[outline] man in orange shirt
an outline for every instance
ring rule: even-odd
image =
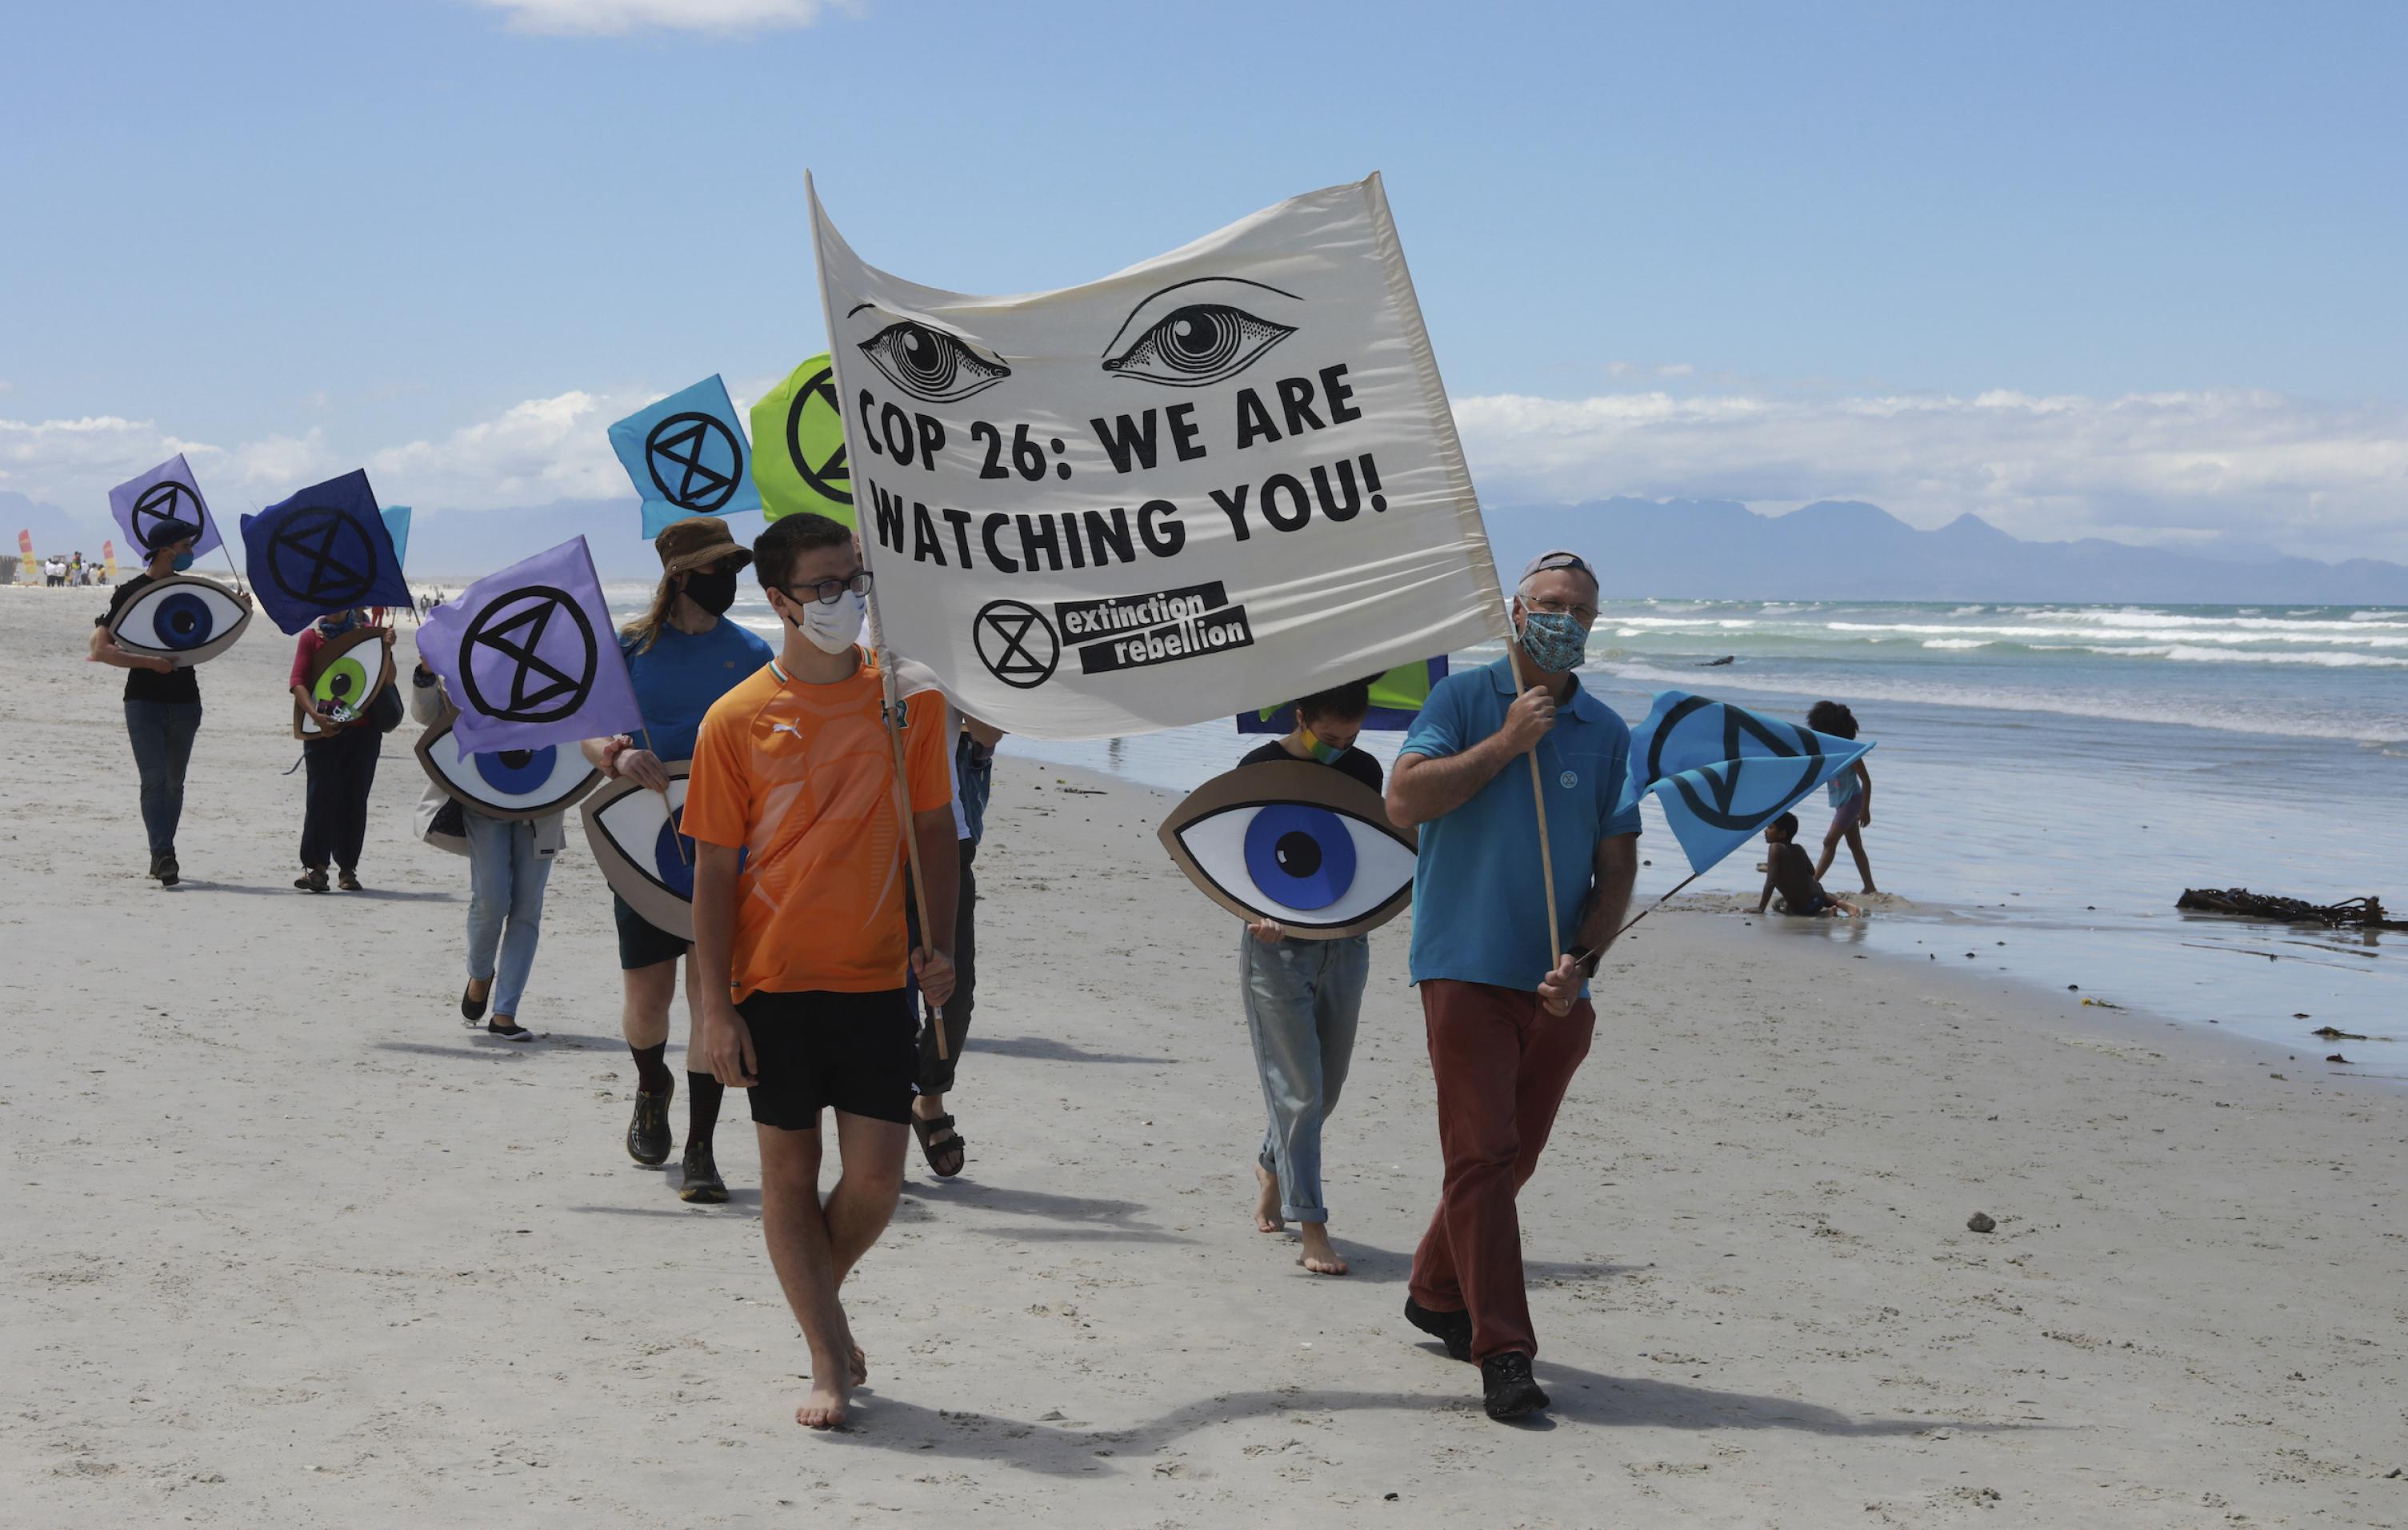
[[[905,927],[906,832],[918,837],[932,931],[953,931],[958,877],[943,694],[916,665],[896,677],[904,708],[909,820],[898,803],[896,759],[883,722],[883,676],[857,641],[868,583],[852,531],[828,519],[803,512],[775,521],[754,543],[754,571],[785,629],[781,654],[715,702],[700,725],[681,824],[695,842],[694,955],[703,1062],[726,1087],[747,1087],[761,1152],[765,1236],[772,1264],[810,1349],[813,1387],[796,1416],[807,1427],[838,1427],[867,1368],[838,1295],[842,1280],[885,1228],[899,1195],[917,1063],[917,1027],[907,999],[907,975],[939,1007],[955,984],[950,952],[910,948]],[[822,1110],[833,1108],[842,1171],[824,1203],[819,1194]]]

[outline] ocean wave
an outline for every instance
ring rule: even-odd
[[[1942,637],[1927,639],[1921,646],[1927,649],[1947,651],[1966,651],[1982,649],[1992,646],[1991,640],[1981,638],[1957,638]]]
[[[1947,672],[1934,666],[1914,674],[1875,672],[1827,677],[1757,678],[1727,667],[1714,672],[1712,690],[1809,698],[1845,690],[1851,702],[1880,701],[2200,727],[2217,732],[2344,740],[2381,748],[2386,754],[2408,746],[2408,720],[2373,722],[2253,710],[2240,707],[2204,708],[2183,698],[2152,699],[2123,694],[2102,694],[2062,689],[2024,691],[1957,684],[1941,679]],[[1622,680],[1668,689],[1695,690],[1702,683],[1695,671],[1666,670],[1644,663],[1607,663],[1587,666]]]

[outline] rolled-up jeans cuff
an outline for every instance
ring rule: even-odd
[[[1283,1205],[1282,1215],[1283,1219],[1303,1223],[1326,1223],[1328,1219],[1327,1209],[1324,1208],[1299,1208]]]

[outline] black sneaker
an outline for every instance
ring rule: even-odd
[[[1511,1421],[1547,1408],[1551,1399],[1533,1379],[1529,1356],[1517,1351],[1508,1351],[1492,1356],[1481,1363],[1486,1412],[1494,1421]]]
[[[177,858],[172,852],[160,858],[154,874],[164,886],[171,887],[177,885],[179,879],[179,867]]]
[[[1409,1296],[1404,1308],[1404,1316],[1413,1326],[1440,1340],[1452,1359],[1469,1363],[1471,1358],[1472,1323],[1467,1311],[1440,1311],[1423,1307]]]
[[[649,1166],[665,1163],[672,1144],[667,1114],[672,1093],[649,1094],[639,1090],[625,1141],[627,1151],[636,1163]]]
[[[154,851],[150,857],[150,866],[147,875],[153,879],[157,879],[161,874],[161,867],[165,857]]]
[[[729,1199],[728,1192],[715,1166],[713,1155],[710,1148],[696,1146],[690,1141],[681,1162],[683,1180],[680,1194],[683,1201],[697,1204],[722,1204]]]

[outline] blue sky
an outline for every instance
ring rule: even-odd
[[[601,430],[610,418],[714,370],[744,395],[821,346],[800,176],[810,167],[835,219],[867,259],[936,285],[995,293],[1065,285],[1144,258],[1292,193],[1383,170],[1476,468],[1490,500],[1711,493],[1777,509],[1823,495],[1871,498],[1925,525],[1973,509],[2023,535],[2261,542],[2320,556],[2408,556],[2408,200],[2400,193],[2408,10],[2394,7],[1269,6],[805,4],[800,0],[238,0],[22,8],[0,116],[0,488],[84,509],[97,490],[190,443],[206,477],[261,498],[366,461],[387,499],[468,508],[614,492]]]

